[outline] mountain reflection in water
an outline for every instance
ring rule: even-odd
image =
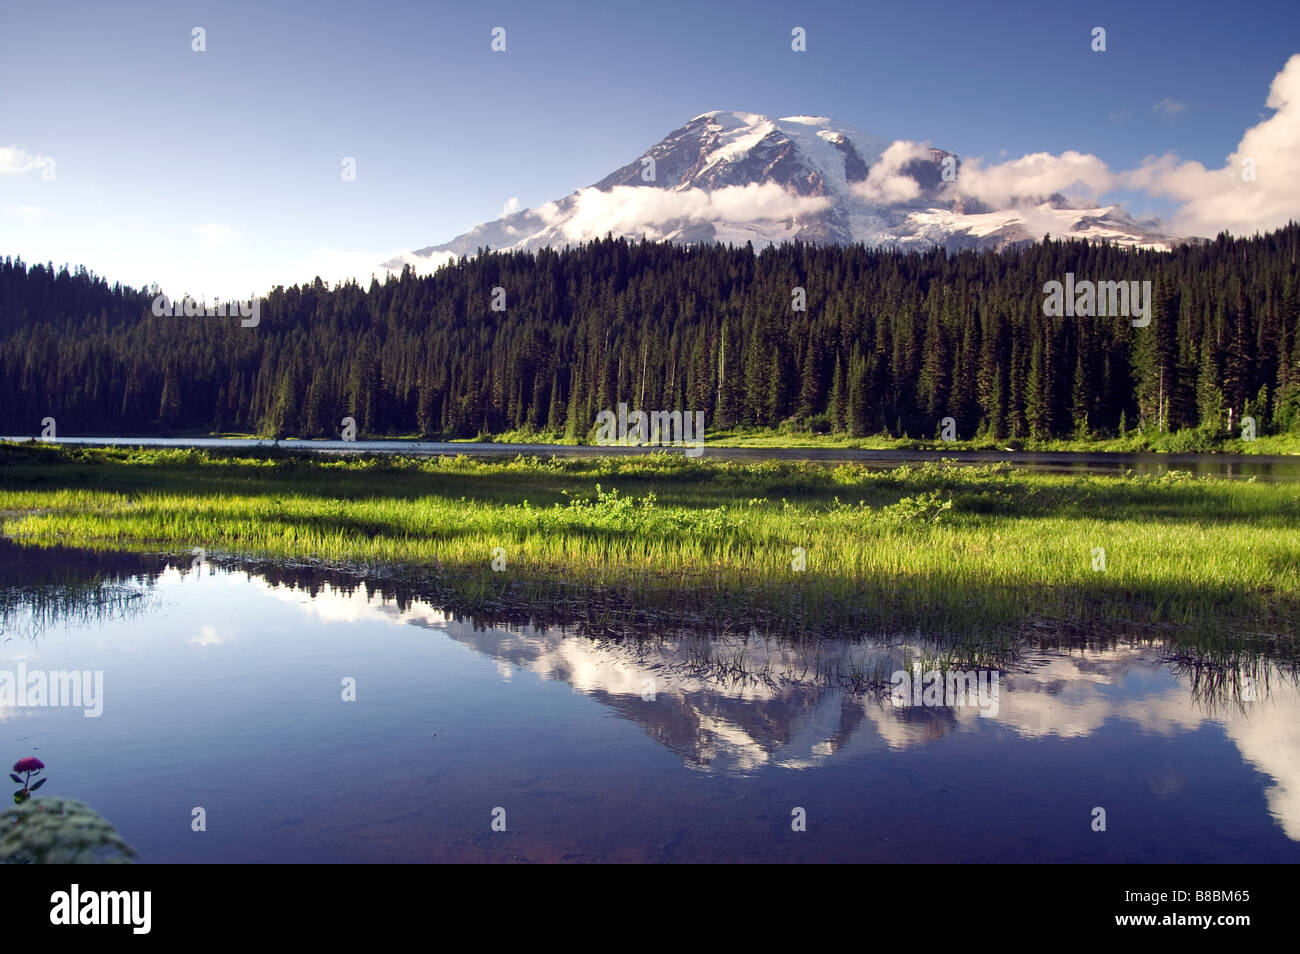
[[[1157,642],[1032,643],[1000,673],[997,708],[896,706],[888,692],[852,692],[835,675],[851,670],[895,671],[913,651],[902,639],[800,645],[758,638],[687,636],[618,641],[551,628],[460,620],[408,592],[389,599],[377,584],[350,585],[346,574],[276,565],[243,572],[121,556],[139,608],[126,611],[107,556],[5,546],[0,547],[0,668],[104,670],[106,703],[103,718],[81,720],[63,712],[0,705],[5,758],[35,753],[58,771],[65,795],[87,801],[114,821],[147,860],[710,860],[714,858],[914,860],[1300,860],[1300,701],[1293,670],[1250,652],[1225,667]],[[145,798],[114,779],[114,760],[130,755],[137,774],[152,757],[156,783]],[[208,805],[209,817],[229,819],[221,833],[189,838],[189,806]],[[512,841],[491,840],[487,811],[510,805]],[[807,840],[788,838],[790,806],[812,803]],[[117,587],[100,620],[84,579]],[[1114,830],[1092,834],[1085,817],[1094,804],[1108,807]],[[59,604],[49,596],[79,571],[83,595]],[[363,757],[372,789],[336,770]],[[357,704],[339,702],[340,679],[356,677]],[[834,838],[811,833],[843,815]],[[555,684],[568,686],[581,705],[554,694]],[[178,815],[175,827],[159,829],[159,813]],[[1009,826],[1024,843],[1006,844]]]

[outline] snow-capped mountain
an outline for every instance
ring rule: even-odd
[[[925,249],[937,245],[951,249],[1001,247],[1051,236],[1108,240],[1116,244],[1165,249],[1178,240],[1159,231],[1158,223],[1136,223],[1120,206],[1074,207],[1060,195],[1020,197],[1006,208],[989,208],[961,192],[960,159],[945,150],[891,141],[821,117],[798,116],[775,119],[752,113],[713,111],[698,116],[598,183],[537,208],[522,210],[477,227],[445,243],[417,250],[414,256],[434,259],[475,253],[479,248],[532,250],[576,243],[607,235],[691,243],[753,243],[755,248],[788,240]]]

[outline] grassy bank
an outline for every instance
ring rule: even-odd
[[[1168,629],[1211,640],[1229,631],[1291,638],[1300,618],[1300,501],[1294,487],[1214,479],[1064,476],[1022,473],[1006,467],[962,468],[937,465],[873,473],[858,465],[827,467],[802,462],[726,463],[667,456],[492,462],[462,458],[326,458],[278,453],[96,449],[24,444],[0,446],[0,510],[5,534],[22,543],[185,553],[200,546],[212,557],[235,556],[349,567],[426,581],[455,607],[513,609],[531,618],[570,614],[618,625],[692,623],[732,629],[749,626],[787,634],[901,632],[1005,634],[1060,624],[1078,630]]]
[[[1252,455],[1300,455],[1300,433],[1262,434],[1251,441],[1219,430],[1189,429],[1170,432],[1150,428],[1129,430],[1124,436],[1040,440],[984,436],[948,441],[933,437],[894,437],[886,435],[851,437],[843,433],[823,433],[792,424],[778,428],[739,427],[706,431],[705,443],[711,447],[867,449],[872,450],[1007,450],[1057,452],[1150,453],[1214,453]],[[528,445],[595,445],[595,429],[579,441],[560,432],[525,430],[480,434],[473,438],[456,439],[453,443],[484,441],[521,445],[520,453],[528,453]],[[182,438],[234,438],[272,440],[273,435],[237,432],[214,433],[196,430],[182,430],[154,436]],[[417,434],[362,435],[362,439],[416,442],[431,439]],[[279,437],[283,442],[309,444],[313,438]]]
[[[1109,438],[1039,440],[998,438],[987,436],[962,440],[944,441],[934,438],[897,438],[885,436],[850,437],[842,434],[820,434],[796,428],[778,430],[735,429],[709,433],[707,443],[712,447],[759,447],[887,449],[914,450],[1003,450],[1126,453],[1208,453],[1277,455],[1300,454],[1300,434],[1261,435],[1249,441],[1224,433],[1201,430],[1185,430],[1169,433],[1152,428]]]
[[[1131,429],[1121,436],[1041,439],[995,437],[987,435],[948,441],[941,440],[937,432],[933,436],[897,437],[882,434],[852,437],[845,433],[827,433],[791,422],[776,428],[738,427],[706,431],[705,443],[714,447],[868,449],[875,450],[1003,450],[1129,453],[1209,453],[1279,455],[1300,454],[1300,433],[1261,434],[1251,440],[1242,440],[1240,430],[1233,433],[1210,429],[1186,429],[1170,432],[1151,427]],[[580,442],[558,433],[522,430],[480,435],[478,439],[507,443],[595,444],[594,430]]]

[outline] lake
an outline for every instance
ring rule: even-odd
[[[817,448],[719,447],[706,444],[701,450],[701,458],[738,461],[807,460],[828,463],[860,463],[870,467],[889,468],[949,460],[962,464],[979,465],[1004,462],[1028,471],[1068,474],[1123,474],[1130,470],[1137,474],[1158,476],[1172,470],[1185,471],[1198,477],[1253,478],[1263,481],[1300,481],[1300,455],[1247,455],[1192,453],[1186,454],[946,450],[940,451],[883,449]],[[409,456],[463,455],[474,457],[513,457],[520,454],[547,457],[608,457],[683,451],[651,446],[611,446],[461,442],[302,440],[273,441],[261,439],[89,437],[63,437],[51,443],[98,446],[217,449],[280,449],[336,454],[391,454]],[[30,436],[0,437],[0,441],[28,441]]]
[[[103,673],[98,716],[76,707],[0,705],[0,755],[10,763],[33,754],[47,764],[45,794],[84,800],[112,822],[147,862],[722,861],[1017,862],[1300,862],[1300,699],[1294,679],[1258,656],[1235,673],[1172,655],[1165,646],[1106,639],[1036,639],[998,676],[996,705],[918,705],[893,693],[858,693],[831,675],[859,666],[899,664],[908,646],[903,638],[802,646],[757,638],[675,635],[639,641],[454,618],[419,597],[338,572],[268,564],[240,569],[67,549],[33,550],[0,543],[0,671]],[[205,811],[206,831],[190,830],[196,807]],[[1105,831],[1094,830],[1097,808],[1105,810]]]

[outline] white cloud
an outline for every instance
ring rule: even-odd
[[[1002,163],[986,166],[978,159],[965,160],[960,167],[958,187],[961,194],[972,197],[993,207],[1003,207],[1041,200],[1055,193],[1081,193],[1092,198],[1114,187],[1117,178],[1099,157],[1068,150],[1059,156],[1043,153],[1036,153]]]
[[[1174,228],[1185,234],[1212,235],[1225,229],[1241,235],[1280,227],[1293,219],[1300,219],[1300,121],[1300,54],[1295,54],[1274,78],[1266,104],[1275,114],[1247,130],[1222,169],[1207,169],[1196,161],[1181,161],[1173,154],[1147,158],[1139,168],[1123,175],[1124,185],[1156,195],[1170,197],[1183,203],[1174,218]],[[1253,167],[1254,181],[1243,179],[1243,172]]]
[[[329,285],[354,279],[363,287],[369,284],[372,275],[382,283],[389,272],[399,275],[406,265],[410,264],[418,275],[430,274],[448,261],[454,260],[457,256],[449,252],[433,252],[428,255],[418,255],[408,250],[381,252],[357,250],[317,249],[311,255],[307,269],[314,275],[318,275]]]
[[[560,211],[559,204],[555,201],[550,201],[530,211],[548,225],[552,224],[560,215]]]
[[[19,205],[17,206],[5,206],[3,210],[4,215],[32,218],[41,216],[47,214],[48,210],[44,207],[29,205]]]
[[[49,158],[29,153],[15,146],[0,147],[0,175],[18,175],[31,171],[43,168]]]
[[[518,211],[519,207],[519,200],[517,196],[513,196],[508,198],[501,211],[498,217],[506,217]]]
[[[237,240],[240,236],[238,232],[229,226],[213,223],[208,223],[201,226],[194,227],[193,231],[201,235],[206,245],[213,246],[221,245],[231,241]]]
[[[1187,110],[1188,104],[1181,101],[1166,97],[1154,104],[1153,111],[1162,114],[1171,121]]]
[[[877,163],[871,167],[865,180],[851,185],[851,190],[868,201],[887,204],[905,202],[915,198],[920,194],[920,187],[914,179],[900,171],[909,163],[918,159],[930,159],[930,150],[928,146],[907,141],[895,141],[886,149]]]
[[[743,186],[729,186],[712,192],[696,188],[674,191],[653,187],[616,186],[608,192],[589,187],[576,193],[572,216],[563,226],[565,238],[572,243],[600,237],[608,233],[658,238],[675,228],[717,222],[739,223],[781,221],[815,213],[828,207],[831,199],[823,196],[800,196],[786,191],[776,183],[750,184]],[[536,211],[544,221],[550,221],[555,215],[554,203],[549,203]]]

